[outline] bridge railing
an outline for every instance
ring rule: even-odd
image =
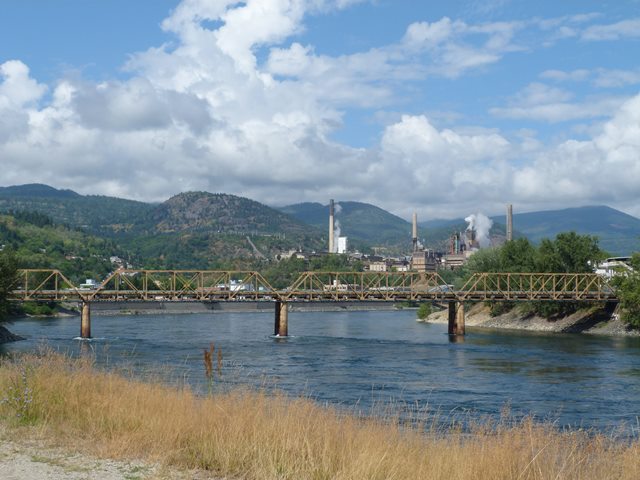
[[[17,300],[27,301],[44,299],[54,301],[60,301],[70,299],[82,299],[86,293],[77,287],[58,270],[54,269],[22,269],[17,272],[16,279],[12,287],[12,297]]]
[[[333,300],[352,300],[369,301],[380,300],[385,301],[453,298],[453,292],[440,275],[434,272],[304,272],[280,295],[283,300],[303,300],[310,301]]]
[[[588,273],[474,273],[459,289],[452,289],[437,272],[303,272],[287,289],[275,290],[259,272],[251,271],[159,270],[120,269],[112,273],[100,285],[77,287],[58,270],[26,269],[20,270],[9,298],[19,301],[39,300],[44,301],[109,301],[132,300],[155,301],[267,301],[272,300],[295,301],[338,301],[342,300],[373,301],[433,300],[438,301],[602,301],[616,300],[615,291],[604,277]]]
[[[615,299],[615,291],[604,277],[591,273],[503,273],[477,273],[472,275],[460,289],[456,291],[461,300],[500,300],[515,301],[519,300],[542,301],[603,301]]]
[[[252,300],[267,299],[275,295],[275,290],[259,272],[251,271],[217,271],[195,270],[145,270],[119,269],[104,280],[90,295],[90,300],[165,300],[176,301]]]

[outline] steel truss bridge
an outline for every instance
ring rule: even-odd
[[[273,301],[277,302],[368,301],[396,302],[405,301],[475,302],[486,301],[567,301],[580,302],[617,301],[615,291],[603,277],[588,273],[475,273],[461,287],[454,289],[436,272],[303,272],[288,288],[276,289],[257,271],[155,270],[119,269],[108,276],[104,281],[88,288],[74,285],[61,271],[50,269],[26,269],[20,271],[9,296],[13,301],[77,301],[82,303],[128,301],[202,302],[238,302]]]

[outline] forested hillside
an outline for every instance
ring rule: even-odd
[[[0,245],[4,251],[10,251],[14,253],[21,268],[58,268],[74,282],[81,283],[87,278],[102,278],[115,268],[109,258],[116,256],[124,259],[128,253],[111,240],[101,238],[57,224],[49,217],[37,212],[15,212],[10,215],[4,214],[0,215]]]

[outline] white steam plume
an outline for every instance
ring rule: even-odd
[[[472,214],[464,219],[468,223],[467,230],[475,230],[476,234],[476,238],[481,248],[490,246],[491,242],[489,233],[494,221],[481,213],[476,214]]]
[[[341,234],[341,228],[339,220],[335,220],[334,225],[333,252],[330,253],[338,253],[338,239]],[[335,203],[334,208],[334,218],[343,210],[339,203]]]

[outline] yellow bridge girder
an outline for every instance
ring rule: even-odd
[[[276,301],[293,302],[328,301],[521,301],[617,301],[615,291],[605,278],[591,273],[477,273],[472,275],[461,288],[455,290],[436,272],[304,272],[286,289],[274,289],[258,271],[167,270],[118,269],[94,287],[84,288],[76,286],[57,269],[25,269],[20,271],[9,298],[14,301],[79,301],[83,302],[140,300],[145,301]]]

